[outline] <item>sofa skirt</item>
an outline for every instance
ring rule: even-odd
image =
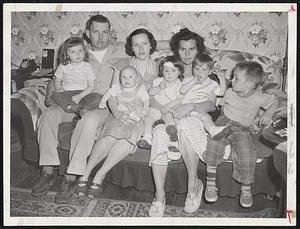
[[[149,167],[147,158],[149,157],[150,151],[140,150],[133,155],[129,155],[115,166],[106,176],[105,180],[121,187],[134,187],[139,190],[144,190],[154,192],[155,190],[153,177],[151,171],[151,167]],[[255,174],[255,181],[252,187],[252,193],[255,194],[262,193],[274,196],[279,189],[280,181],[281,180],[277,179],[278,175],[274,166],[272,157],[263,159],[263,161],[257,164]],[[166,177],[165,190],[166,192],[187,193],[187,173],[182,158],[180,160],[169,163]],[[235,181],[232,177],[232,163],[226,162],[218,167],[217,174],[217,181],[218,193],[220,196],[233,197],[240,195],[240,184]],[[200,160],[198,171],[198,177],[205,183],[206,169],[206,165]]]

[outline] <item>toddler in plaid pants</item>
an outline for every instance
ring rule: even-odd
[[[247,208],[252,206],[253,202],[251,191],[251,185],[254,181],[254,176],[256,161],[256,150],[252,143],[251,133],[249,128],[253,122],[260,108],[263,108],[265,111],[259,122],[259,125],[269,125],[272,121],[272,115],[277,106],[277,103],[273,95],[264,94],[256,88],[263,81],[265,74],[262,67],[259,63],[252,61],[244,61],[237,63],[233,71],[232,88],[228,88],[221,103],[222,107],[222,113],[215,123],[218,126],[230,125],[232,131],[227,136],[223,136],[221,139],[215,140],[208,136],[207,148],[203,155],[207,168],[207,178],[205,194],[206,201],[210,202],[214,202],[218,199],[216,184],[216,172],[217,166],[223,162],[224,148],[229,143],[233,149],[232,157],[233,167],[233,178],[241,184],[240,205]]]

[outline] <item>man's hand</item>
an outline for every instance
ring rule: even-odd
[[[119,116],[120,117],[117,117],[119,120],[125,124],[135,124],[136,122],[136,118],[133,117],[129,114],[131,113],[125,112],[121,112]]]

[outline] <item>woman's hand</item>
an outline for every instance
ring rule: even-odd
[[[62,86],[58,87],[56,89],[57,92],[64,92],[64,90]]]
[[[117,117],[120,121],[127,125],[128,124],[134,124],[136,123],[136,119],[129,114],[131,113],[125,112],[120,112],[119,117]]]
[[[263,115],[260,120],[259,122],[259,126],[269,126],[272,122],[272,116],[268,115]]]
[[[160,111],[161,111],[162,114],[164,114],[170,111],[170,107],[166,105],[166,106],[161,107]]]
[[[194,108],[192,104],[181,104],[179,105],[175,108],[174,109],[173,113],[174,117],[178,119],[182,119],[182,118],[190,113],[193,109]]]
[[[166,88],[167,86],[165,81],[163,81],[159,84],[159,88],[162,90]]]
[[[82,98],[80,94],[78,94],[73,96],[72,95],[72,99],[77,105],[79,103]]]

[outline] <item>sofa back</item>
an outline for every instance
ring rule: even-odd
[[[271,83],[275,85],[276,83],[276,88],[285,90],[282,88],[283,76],[283,71],[282,73],[283,65],[283,60],[278,57],[274,57],[272,58],[256,54],[246,52],[231,50],[208,49],[214,62],[214,73],[218,75],[224,76],[225,78],[230,79],[231,72],[237,62],[245,60],[256,61],[263,66],[264,70],[267,74],[267,78],[264,82],[264,86]],[[152,54],[152,58],[157,61],[160,61],[164,57],[168,55],[172,55],[172,51],[170,50],[169,41],[162,41],[157,41],[157,47],[156,51]],[[118,49],[118,56],[123,57],[129,57],[125,52],[125,46],[124,42],[117,42],[116,46]]]
[[[229,79],[233,68],[237,62],[244,60],[251,60],[259,62],[263,67],[268,76],[264,83],[266,85],[268,85],[276,89],[282,89],[282,82],[283,76],[282,72],[283,64],[283,59],[273,59],[263,56],[255,54],[244,52],[231,50],[227,50],[209,49],[209,50],[214,61],[214,72],[218,75],[222,75],[226,78]],[[46,109],[44,102],[45,100],[46,90],[48,79],[32,79],[34,80],[29,80],[24,83],[25,87],[11,97],[18,98],[23,101],[29,110],[32,116],[34,127],[36,126],[36,122],[41,113]],[[157,61],[159,61],[164,57],[168,55],[172,55],[169,45],[169,41],[158,41],[157,46],[157,50],[152,54],[152,58]],[[128,56],[125,52],[125,46],[124,42],[116,42],[117,52],[117,56],[121,58],[128,57]]]

